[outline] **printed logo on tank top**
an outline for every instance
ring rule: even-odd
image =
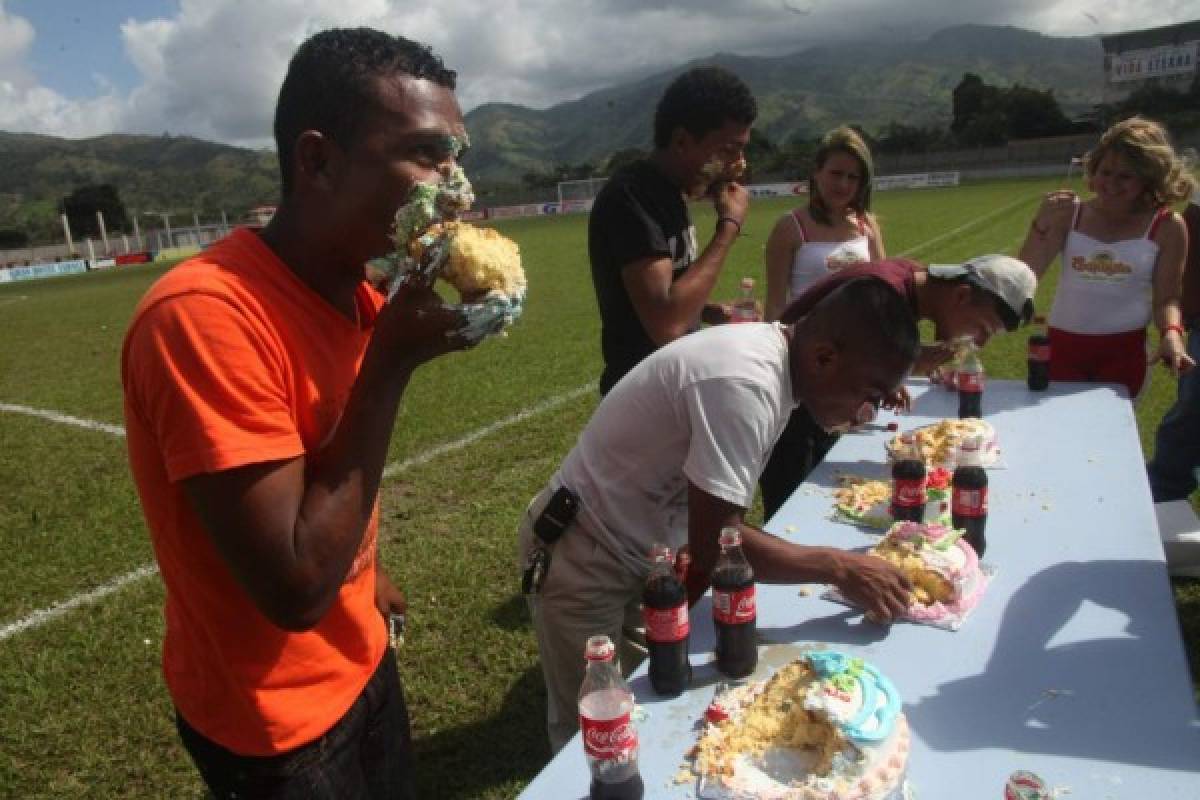
[[[1071,260],[1071,268],[1086,280],[1113,282],[1123,282],[1133,271],[1132,267],[1115,256],[1111,251],[1098,250],[1089,259],[1082,256],[1074,256]]]
[[[836,272],[842,269],[862,262],[864,260],[848,244],[845,244],[835,249],[826,257],[825,262],[826,267],[829,272]]]

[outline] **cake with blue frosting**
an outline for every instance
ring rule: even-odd
[[[728,689],[714,698],[693,756],[693,770],[698,776],[698,796],[707,800],[897,800],[907,796],[906,774],[910,735],[897,688],[870,663],[834,650],[814,650],[779,669],[770,679]]]

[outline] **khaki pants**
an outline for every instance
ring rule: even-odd
[[[537,638],[548,698],[547,727],[551,747],[556,754],[578,730],[578,694],[585,672],[584,652],[587,639],[593,635],[607,634],[615,644],[623,671],[627,674],[646,656],[641,613],[642,577],[631,574],[576,520],[551,548],[551,562],[540,593],[527,596]],[[533,534],[533,523],[553,494],[553,489],[547,486],[528,505],[519,530],[519,569],[523,572],[529,552],[542,541]]]

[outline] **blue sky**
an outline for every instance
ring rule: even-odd
[[[466,111],[484,102],[511,102],[541,108],[720,51],[752,55],[794,52],[816,43],[885,38],[920,41],[941,28],[964,23],[1011,25],[1054,35],[1095,35],[1200,19],[1200,0],[801,0],[403,0],[0,0],[0,130],[32,132],[77,138],[113,132],[183,134],[254,147],[269,146],[274,101],[291,53],[310,34],[327,27],[367,25],[429,43],[459,75],[458,98]]]
[[[170,18],[178,12],[179,0],[7,0],[8,13],[26,18],[34,27],[36,34],[28,63],[40,82],[68,98],[81,99],[96,95],[98,75],[125,92],[137,85],[139,74],[127,57],[119,33],[119,23],[128,19]]]

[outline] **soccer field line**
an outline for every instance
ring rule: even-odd
[[[974,219],[954,229],[917,245],[899,254],[898,257],[908,257],[929,247],[980,225],[985,222],[1010,211],[1020,205],[1037,199],[1037,196],[1021,198],[988,214]]]
[[[151,564],[139,568],[91,590],[45,608],[33,612],[21,620],[0,627],[0,641],[22,632],[39,626],[77,608],[94,603],[128,585],[146,577],[157,574],[158,570],[156,565]]]
[[[429,462],[443,455],[466,447],[495,432],[535,417],[588,393],[596,391],[596,384],[590,383],[549,398],[536,405],[482,427],[461,438],[434,447],[413,457],[388,465],[382,474],[385,480],[406,470]],[[158,573],[156,564],[147,564],[96,588],[38,610],[19,620],[0,627],[0,641],[27,630],[38,627],[79,607],[92,604],[135,582]],[[32,415],[70,424],[90,423],[86,427],[124,434],[124,430],[119,428],[50,412],[39,412]],[[21,414],[37,411],[17,406]],[[9,404],[0,404],[0,410],[11,410]]]
[[[121,426],[110,424],[73,416],[47,409],[40,409],[22,405],[5,403],[0,403],[0,412],[22,414],[90,430],[94,430],[121,437],[125,437],[125,429]]]

